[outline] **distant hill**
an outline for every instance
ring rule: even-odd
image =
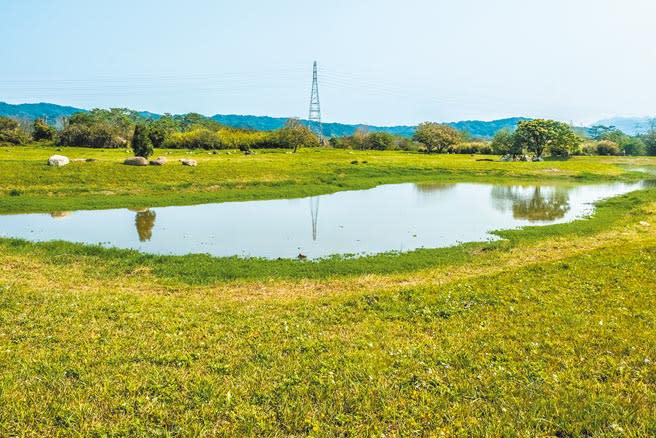
[[[651,121],[655,119],[655,117],[616,117],[612,118],[601,120],[592,124],[595,125],[614,126],[629,135],[634,135],[646,132],[650,127]]]
[[[0,102],[0,116],[5,116],[30,120],[38,118],[45,118],[52,124],[58,124],[62,117],[67,117],[77,112],[84,112],[84,109],[47,103],[23,104],[9,104]],[[287,118],[249,115],[222,115],[218,114],[211,117],[211,118],[224,125],[233,127],[268,131],[277,129],[283,126]],[[519,121],[528,120],[527,118],[517,117],[491,121],[478,121],[474,120],[454,122],[448,124],[477,138],[491,138],[498,131],[505,128],[513,130]],[[416,126],[403,125],[395,126],[384,126],[332,123],[323,123],[323,130],[326,137],[352,135],[359,128],[365,129],[369,132],[384,132],[409,137],[413,135]],[[144,111],[140,113],[143,117],[157,119],[161,115]]]
[[[210,117],[220,123],[229,126],[247,129],[252,129],[268,131],[274,130],[283,127],[288,118],[282,117],[257,116],[247,115],[222,115],[218,114]],[[395,126],[385,127],[365,125],[333,123],[322,123],[324,135],[329,137],[334,136],[341,136],[352,135],[358,128],[362,128],[372,132],[376,132],[383,131],[399,135],[410,136],[414,133],[414,126]],[[301,121],[308,123],[306,119]]]
[[[473,137],[482,138],[491,138],[498,131],[504,128],[514,130],[518,122],[530,119],[521,117],[517,117],[491,121],[463,121],[447,123],[455,128],[468,133]],[[414,134],[415,126],[400,125],[396,126],[384,126],[332,123],[322,123],[323,131],[325,136],[345,136],[352,135],[359,128],[365,129],[369,132],[384,132],[409,137]],[[213,115],[213,119],[220,123],[230,126],[248,129],[267,130],[274,130],[283,126],[287,118],[277,118],[265,116],[235,115]]]
[[[14,118],[31,120],[39,118],[46,119],[49,123],[54,124],[63,117],[67,117],[77,112],[85,111],[85,110],[68,106],[64,106],[48,103],[18,104],[14,105],[0,102],[0,116],[5,116]]]

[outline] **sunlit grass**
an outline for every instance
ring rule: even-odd
[[[247,156],[235,151],[219,151],[215,154],[207,151],[160,150],[155,153],[169,158],[168,165],[137,168],[120,164],[131,152],[124,150],[99,150],[84,148],[57,148],[44,146],[0,147],[0,212],[53,211],[83,209],[177,205],[236,200],[299,197],[350,189],[369,188],[380,184],[398,182],[486,180],[548,179],[552,181],[591,181],[612,178],[637,179],[617,164],[627,160],[621,158],[575,157],[570,160],[538,163],[505,163],[498,161],[478,161],[482,156],[456,155],[429,155],[401,152],[352,151],[329,149],[305,149],[296,154],[285,151],[263,151]],[[95,158],[95,162],[74,162],[64,168],[50,168],[45,164],[48,156],[55,153],[65,154],[71,158]],[[190,156],[199,161],[198,168],[184,167],[177,160]],[[656,164],[656,158],[633,159],[636,165]]]
[[[565,224],[498,232],[502,241],[343,260],[302,261],[248,260],[202,256],[163,257],[61,242],[37,243],[0,238],[0,436],[346,436],[653,436],[656,432],[656,191],[654,187],[601,202],[592,218]],[[639,178],[625,173],[624,166],[653,164],[652,159],[578,158],[565,162],[529,163],[477,162],[476,157],[310,150],[297,154],[205,155],[196,170],[175,165],[137,170],[117,164],[128,152],[64,149],[69,157],[100,157],[100,161],[51,170],[42,163],[52,151],[31,147],[0,151],[0,205],[5,211],[48,210],[63,203],[74,208],[126,207],[122,202],[218,200],[294,196],[401,181],[509,180],[520,183],[544,179],[565,182]],[[369,163],[351,165],[355,159]]]

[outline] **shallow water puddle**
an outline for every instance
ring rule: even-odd
[[[590,214],[596,201],[640,189],[645,183],[621,183],[569,186],[544,185],[532,186],[468,183],[444,184],[408,184],[382,185],[368,190],[348,191],[308,198],[221,203],[135,210],[121,209],[10,215],[0,216],[0,236],[20,238],[35,241],[61,240],[122,248],[129,248],[156,254],[173,254],[206,253],[216,256],[293,258],[301,254],[309,258],[318,258],[336,254],[365,254],[451,246],[459,243],[494,239],[493,230],[567,222]]]

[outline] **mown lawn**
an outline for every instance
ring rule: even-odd
[[[8,239],[0,239],[0,436],[338,436],[652,436],[656,431],[656,191],[652,188],[602,202],[593,218],[560,225],[501,232],[503,241],[346,260],[333,259],[316,262],[219,259],[205,256],[163,257],[59,242],[38,244]],[[653,165],[652,159],[580,158],[565,162],[511,163],[475,161],[477,157],[309,150],[296,154],[210,155],[198,167],[126,168],[117,163],[125,151],[62,150],[69,156],[109,156],[94,163],[76,163],[62,169],[47,169],[42,162],[52,151],[30,147],[1,153],[0,194],[20,185],[18,196],[0,195],[3,212],[48,209],[63,200],[73,206],[104,207],[131,197],[93,193],[129,185],[135,199],[195,200],[193,193],[215,199],[302,195],[304,189],[322,192],[340,189],[333,179],[323,183],[319,178],[344,173],[345,188],[416,179],[565,180],[634,179],[622,166]],[[199,185],[186,188],[168,198],[157,185],[169,178],[187,179],[194,171]],[[293,190],[263,182],[262,194],[252,184],[268,173],[271,180],[294,179]],[[241,182],[232,188],[209,189],[214,174]],[[74,174],[84,174],[89,183],[74,185]],[[116,179],[98,169],[116,169]],[[353,159],[369,163],[351,165]]]

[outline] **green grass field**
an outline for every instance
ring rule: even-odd
[[[502,241],[345,260],[337,258],[315,262],[218,259],[206,256],[165,257],[59,242],[37,244],[0,238],[0,436],[372,436],[652,436],[656,431],[656,189],[652,188],[601,202],[592,218],[565,224],[501,232]],[[656,165],[656,158],[585,157],[541,163],[503,163],[477,160],[489,157],[327,150],[304,150],[294,155],[278,151],[254,155],[163,152],[172,162],[164,167],[132,168],[119,164],[128,152],[62,148],[70,158],[93,157],[99,161],[52,169],[43,164],[54,148],[32,147],[0,148],[0,213],[176,204],[229,200],[300,196],[402,181],[602,181],[646,178],[626,169]],[[172,161],[185,155],[199,159],[198,168],[186,168]]]
[[[219,151],[215,154],[205,151],[159,150],[155,156],[165,156],[170,163],[164,166],[134,167],[122,165],[122,161],[132,154],[124,150],[102,150],[83,148],[57,148],[44,146],[0,147],[0,194],[9,195],[0,197],[0,212],[16,212],[177,205],[237,200],[298,197],[351,189],[369,188],[384,183],[434,181],[513,180],[596,181],[609,178],[638,179],[645,175],[629,175],[619,166],[624,163],[640,166],[656,163],[652,158],[579,157],[566,161],[554,161],[539,163],[504,163],[490,160],[490,156],[450,155],[429,155],[401,152],[352,151],[329,149],[301,149],[296,155],[285,151],[260,152],[255,155],[246,156],[236,151]],[[52,168],[45,165],[48,157],[54,153],[67,155],[70,159],[95,158],[96,162],[74,162],[64,168]],[[182,167],[178,160],[186,157],[198,160],[198,168]]]

